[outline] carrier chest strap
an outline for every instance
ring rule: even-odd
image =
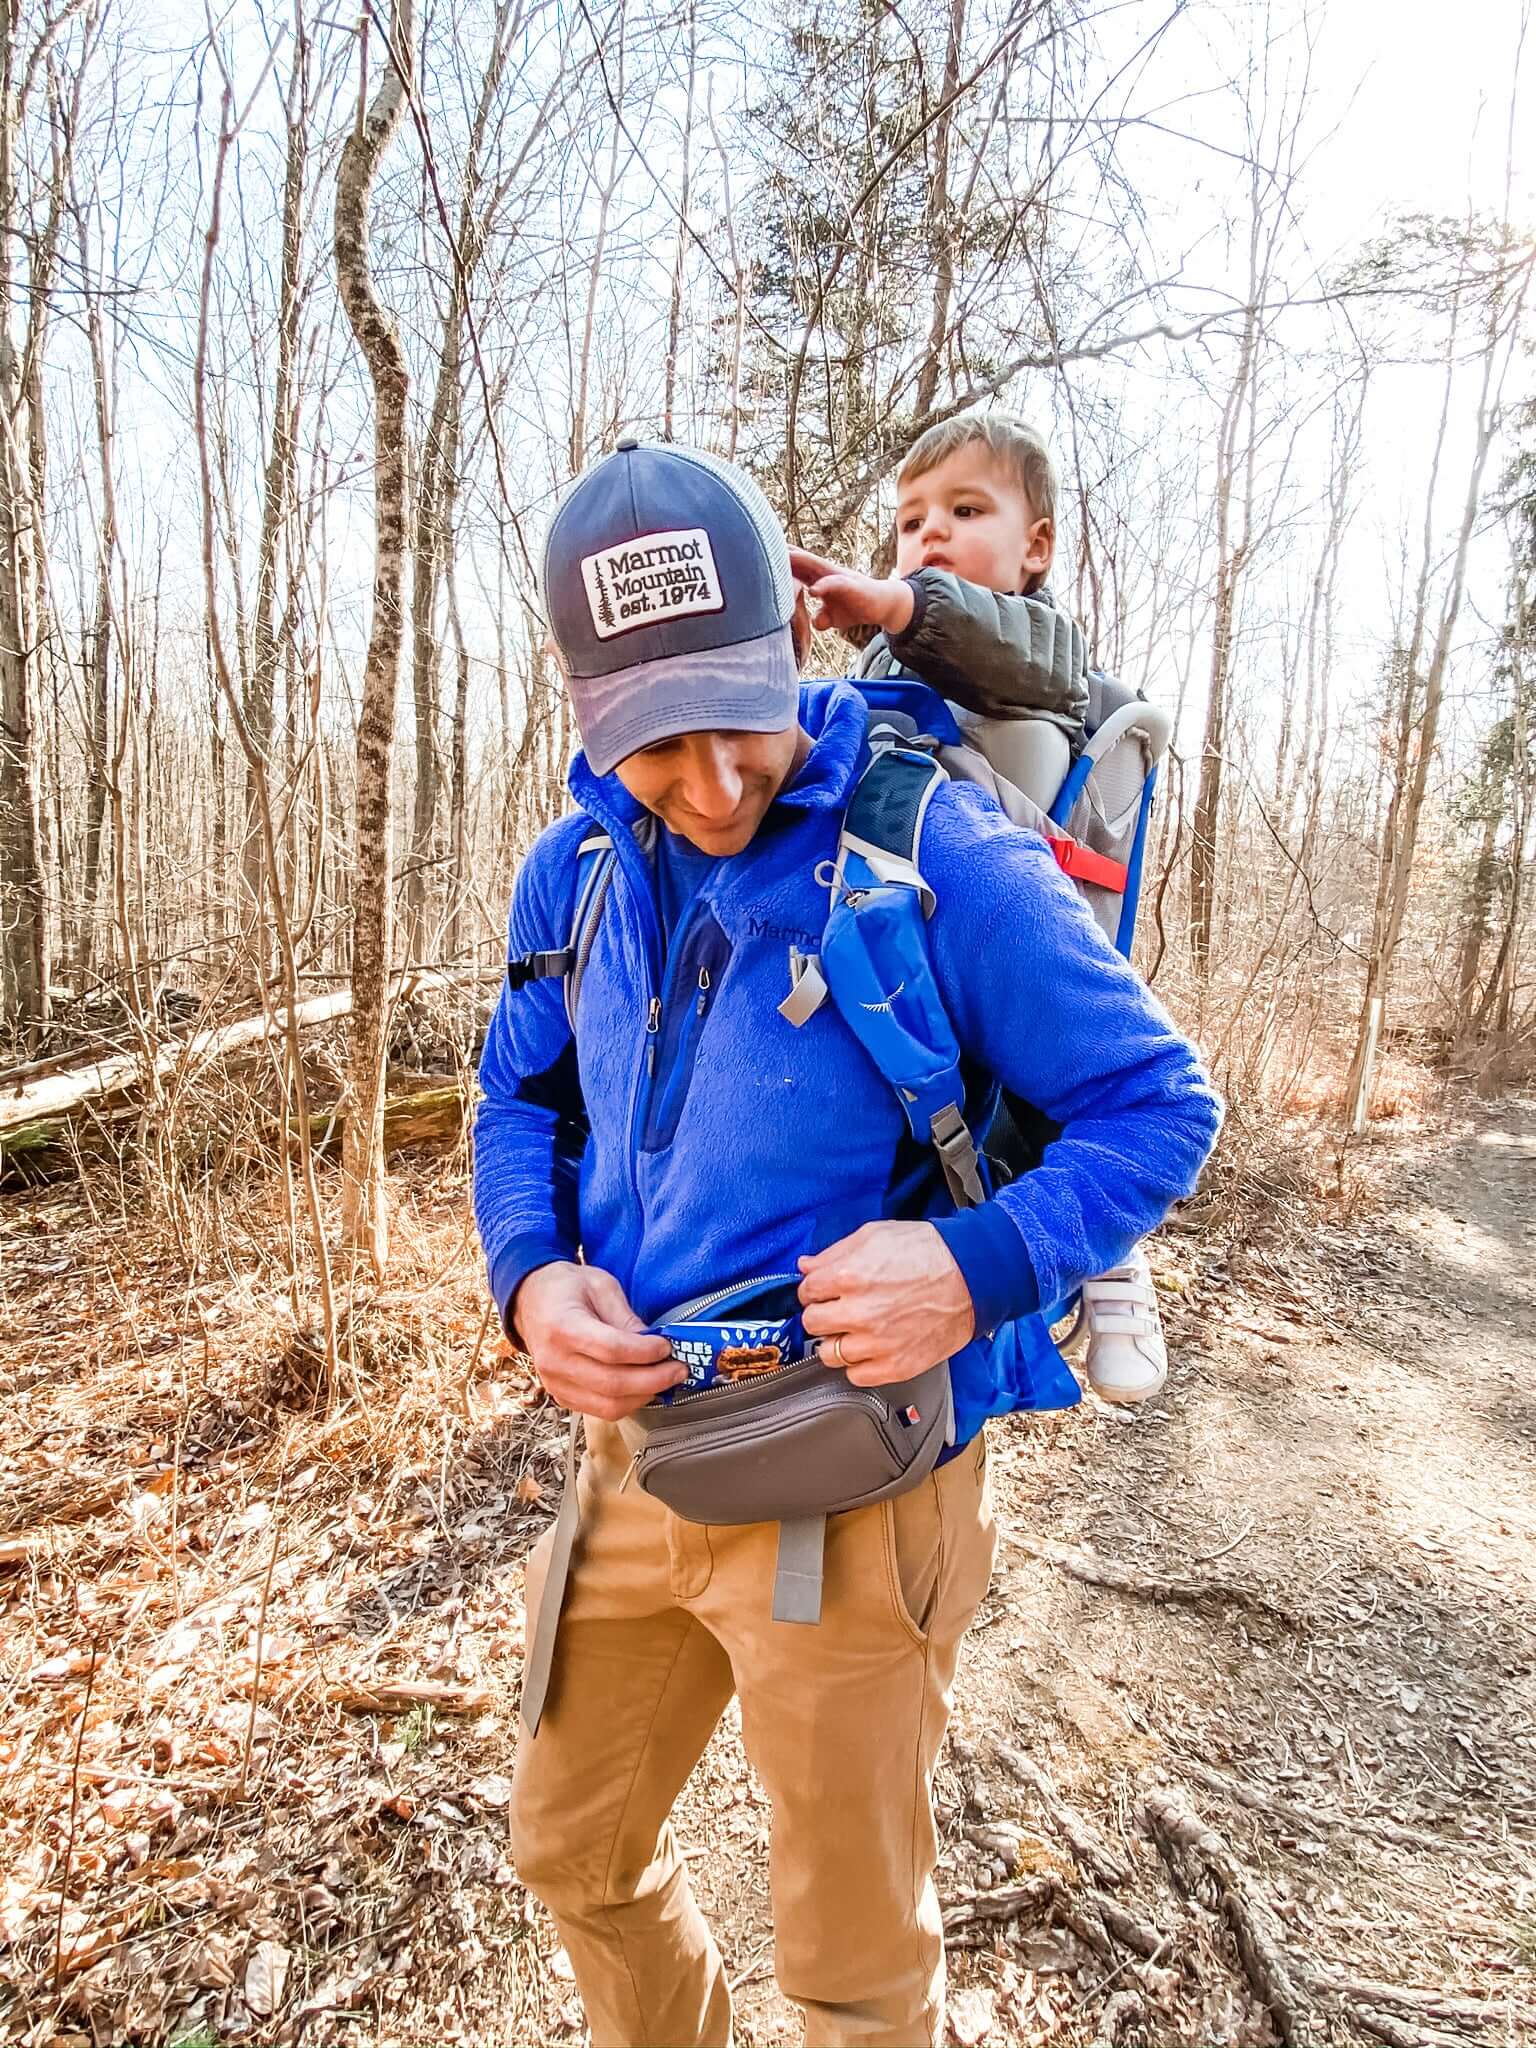
[[[507,961],[507,979],[510,987],[515,993],[534,980],[563,977],[569,972],[575,957],[572,949],[568,947],[559,950],[536,952]]]

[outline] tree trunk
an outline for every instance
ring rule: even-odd
[[[688,54],[678,213],[678,230],[670,293],[667,348],[664,368],[663,441],[674,441],[674,416],[688,232],[688,214],[691,190],[691,153],[697,62],[697,18],[694,0],[689,0],[687,15]]]
[[[19,296],[11,269],[20,242],[16,182],[18,37],[13,0],[0,0],[0,591],[0,871],[5,881],[0,903],[0,1009],[31,1044],[47,1022],[49,973],[47,899],[41,862],[38,768],[33,722],[35,689],[35,557],[40,546],[39,509],[31,500],[24,365],[17,353],[11,327],[12,308]]]
[[[1498,346],[1496,318],[1491,314],[1477,402],[1476,433],[1454,557],[1428,662],[1422,661],[1427,625],[1429,581],[1436,552],[1430,524],[1436,477],[1445,440],[1455,366],[1455,322],[1448,342],[1445,393],[1426,506],[1425,533],[1411,641],[1406,652],[1393,781],[1383,835],[1372,934],[1357,1038],[1347,1091],[1354,1129],[1361,1130],[1367,1121],[1377,1053],[1394,964],[1411,892],[1420,819],[1437,741],[1447,665],[1465,591],[1469,549],[1481,499],[1482,479],[1499,420],[1494,378]],[[1518,316],[1505,332],[1518,332]]]
[[[622,136],[619,118],[615,114],[606,179],[600,191],[596,236],[590,268],[569,445],[570,475],[578,475],[586,465],[589,433],[588,418],[592,351],[611,206],[619,178],[619,159]],[[626,55],[624,10],[621,5],[617,20],[616,99],[621,108],[624,101]]]
[[[248,953],[246,968],[255,986],[266,983],[271,969],[262,911],[265,863],[256,774],[270,773],[276,679],[282,654],[276,611],[280,547],[295,498],[297,472],[295,370],[304,295],[300,277],[310,110],[308,104],[308,45],[300,15],[288,92],[286,153],[282,213],[276,362],[274,378],[271,440],[264,472],[250,663],[242,707],[248,734],[260,762],[246,761],[241,854],[243,891],[242,922]]]
[[[376,295],[370,268],[368,210],[374,180],[404,109],[404,67],[411,63],[411,0],[392,0],[390,42],[378,91],[367,108],[367,39],[365,35],[358,121],[344,146],[338,171],[334,239],[338,288],[352,332],[368,367],[375,402],[375,563],[371,617],[357,733],[352,919],[354,1004],[349,1074],[351,1104],[342,1153],[342,1216],[344,1240],[382,1275],[388,1255],[387,1197],[384,1179],[383,1114],[387,1034],[387,988],[392,946],[391,775],[402,633],[408,380],[404,354],[393,323]]]
[[[1255,193],[1250,234],[1250,309],[1245,317],[1237,367],[1223,412],[1215,478],[1217,557],[1210,674],[1199,778],[1193,814],[1190,856],[1190,944],[1194,965],[1202,981],[1209,971],[1217,885],[1218,841],[1224,775],[1228,701],[1238,589],[1247,555],[1252,504],[1253,421],[1251,416],[1259,335],[1258,313],[1254,310],[1260,279],[1259,245],[1261,216]],[[1246,415],[1249,427],[1248,446],[1240,458],[1238,441]]]
[[[934,405],[949,327],[954,280],[954,240],[948,186],[953,100],[958,90],[967,0],[952,0],[941,91],[943,110],[934,127],[934,172],[929,197],[929,233],[934,269],[934,287],[928,341],[915,389],[913,408],[916,419],[924,420]]]

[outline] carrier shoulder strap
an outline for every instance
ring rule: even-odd
[[[900,985],[925,998],[907,1008],[944,1016],[925,943],[920,935],[916,948],[872,963],[882,985],[872,1002],[853,986],[840,987],[825,958],[795,956],[795,984],[779,1011],[797,1027],[806,1023],[829,993],[880,1072],[892,1086],[915,1135],[932,1142],[956,1207],[976,1206],[986,1198],[977,1146],[964,1118],[957,1048],[950,1048],[920,1086],[897,1050],[911,1050],[911,1034],[896,1032],[888,1021],[891,1005],[878,999]],[[874,712],[870,729],[871,758],[850,797],[829,877],[829,918],[841,903],[856,903],[864,892],[891,885],[911,890],[920,925],[936,908],[936,896],[921,870],[921,833],[935,791],[949,776],[933,754],[911,743],[910,721],[884,711]],[[879,929],[871,927],[870,946],[883,943]],[[914,975],[926,984],[921,992],[910,989]]]
[[[516,992],[534,980],[563,978],[566,1015],[573,1033],[581,982],[611,885],[615,859],[612,837],[600,830],[585,837],[578,848],[573,913],[567,944],[562,949],[530,953],[507,962],[508,985]]]

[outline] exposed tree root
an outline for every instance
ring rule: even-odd
[[[1000,1740],[990,1745],[993,1758],[1009,1775],[1034,1789],[1050,1821],[1066,1841],[1080,1867],[1103,1883],[1116,1888],[1130,1880],[1130,1866],[1079,1810],[1060,1798],[1048,1773],[1026,1753]]]
[[[1302,1625],[1298,1616],[1256,1588],[1222,1577],[1164,1577],[1145,1574],[1121,1563],[1063,1545],[1042,1543],[1014,1534],[1005,1534],[1002,1541],[1051,1565],[1083,1583],[1161,1604],[1229,1604],[1276,1619],[1293,1629]]]
[[[1318,2039],[1312,2005],[1304,1985],[1286,1957],[1274,1915],[1221,1836],[1198,1817],[1175,1790],[1154,1787],[1144,1798],[1144,1811],[1151,1830],[1176,1870],[1184,1857],[1210,1880],[1235,1940],[1250,1985],[1269,2012],[1285,2048],[1312,2048]]]

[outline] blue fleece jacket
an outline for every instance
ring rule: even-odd
[[[540,1264],[581,1256],[617,1275],[638,1315],[651,1322],[692,1296],[763,1274],[793,1272],[796,1262],[877,1217],[930,1218],[945,1237],[972,1293],[980,1333],[1067,1300],[1083,1280],[1115,1264],[1193,1187],[1219,1127],[1219,1105],[1193,1051],[1136,973],[1112,948],[1038,836],[1014,826],[978,787],[950,782],[936,789],[923,829],[922,866],[938,902],[927,928],[935,975],[980,1099],[989,1073],[1063,1127],[1038,1166],[978,1208],[956,1215],[931,1148],[912,1139],[895,1096],[829,1002],[798,1030],[777,1013],[790,984],[789,950],[818,951],[828,904],[817,870],[833,856],[849,794],[868,757],[864,700],[847,683],[805,685],[800,716],[814,746],[745,851],[709,871],[664,947],[652,861],[635,832],[646,816],[615,777],[596,778],[578,755],[570,779],[580,811],[546,830],[519,872],[510,919],[510,957],[563,948],[571,930],[579,844],[595,822],[614,835],[615,877],[580,986],[579,1041],[572,1041],[558,979],[504,987],[483,1052],[475,1153],[475,1209],[494,1295],[505,1321],[520,1281]]]

